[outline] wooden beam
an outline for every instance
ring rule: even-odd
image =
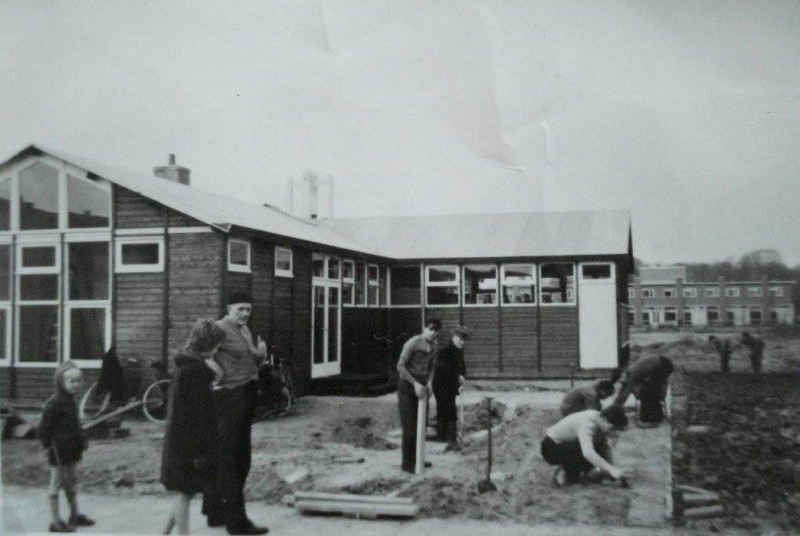
[[[720,498],[715,494],[683,494],[683,505],[687,508],[703,506],[711,506],[720,504]]]
[[[415,473],[420,476],[424,471],[425,455],[425,448],[427,425],[427,400],[419,397],[418,402],[417,420],[416,443],[416,462]]]
[[[722,506],[716,505],[717,506],[698,507],[696,508],[686,509],[683,514],[684,519],[705,519],[709,518],[720,517],[724,515],[724,510]]]
[[[144,402],[140,399],[131,402],[126,405],[119,408],[98,418],[82,424],[82,430],[87,430],[110,419],[137,407],[141,406]]]
[[[413,499],[387,496],[369,496],[350,494],[329,493],[319,492],[294,492],[294,498],[295,502],[306,501],[324,501],[369,503],[380,504],[398,504],[413,505]]]
[[[383,516],[386,517],[415,517],[418,512],[418,506],[414,505],[400,504],[386,504],[364,503],[341,501],[317,501],[303,500],[296,503],[295,508],[302,513],[320,513],[352,515],[357,517],[376,518]]]

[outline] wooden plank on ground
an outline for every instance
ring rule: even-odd
[[[715,506],[709,506],[686,509],[683,514],[684,519],[705,519],[709,518],[720,517],[724,515],[724,511],[723,506],[717,505]]]
[[[297,491],[294,495],[295,502],[306,500],[309,501],[324,501],[347,502],[355,502],[383,504],[391,504],[389,503],[400,504],[413,505],[413,498],[382,496],[369,496],[350,494],[344,494],[317,492],[303,492]]]
[[[688,508],[690,507],[709,506],[720,504],[720,498],[715,494],[683,494],[683,505]]]
[[[417,505],[397,504],[386,504],[364,503],[341,501],[320,501],[302,500],[295,503],[295,508],[302,513],[331,514],[340,514],[371,518],[386,517],[415,517],[419,511]]]
[[[137,407],[143,404],[142,400],[135,400],[109,413],[103,415],[98,418],[82,424],[82,429],[87,430],[110,419]]]

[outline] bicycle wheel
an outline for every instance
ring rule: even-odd
[[[154,422],[160,423],[165,421],[167,416],[168,396],[168,391],[170,383],[170,379],[162,379],[151,384],[146,390],[142,398],[142,408],[145,415],[148,419]]]
[[[108,409],[110,401],[110,393],[106,393],[98,394],[98,383],[96,382],[89,387],[80,400],[79,409],[79,418],[83,421],[91,421],[99,416]]]

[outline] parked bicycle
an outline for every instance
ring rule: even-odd
[[[160,362],[127,358],[128,366],[121,370],[119,366],[103,366],[100,379],[89,387],[80,400],[79,414],[82,421],[91,421],[110,411],[126,407],[130,409],[140,406],[146,418],[159,424],[166,420],[168,395],[170,378],[166,365]],[[112,400],[112,381],[102,375],[118,369],[122,372],[115,379],[123,400]],[[103,359],[117,359],[115,352],[109,352]]]
[[[274,347],[271,347],[269,357],[259,369],[259,384],[258,403],[254,417],[255,422],[282,416],[290,411],[295,401],[294,385],[290,366],[284,363],[283,359],[275,357]]]

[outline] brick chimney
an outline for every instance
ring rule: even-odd
[[[168,180],[186,185],[190,185],[190,169],[176,165],[176,161],[174,153],[169,155],[168,165],[164,166],[158,166],[153,169],[155,176]]]

